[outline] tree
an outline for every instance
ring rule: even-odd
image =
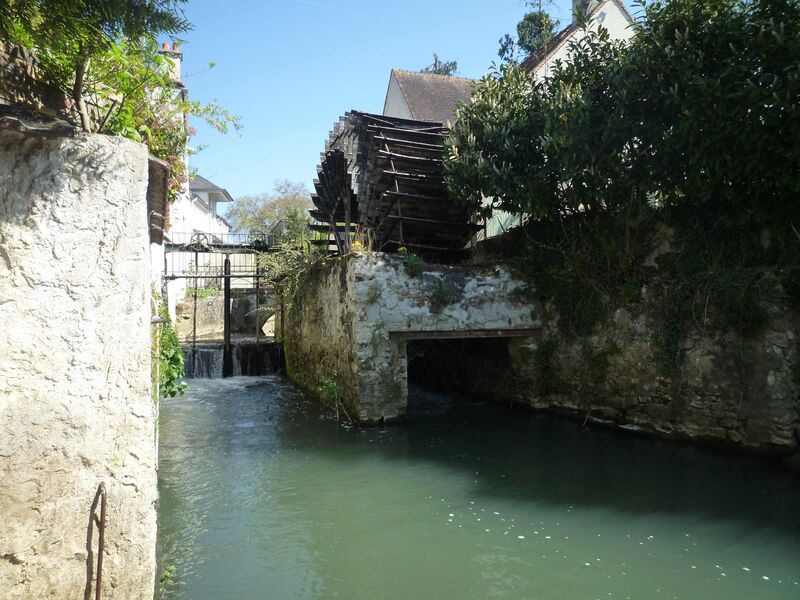
[[[138,40],[163,34],[178,34],[191,28],[180,7],[186,0],[10,0],[0,16],[0,35],[38,50],[46,72],[53,81],[68,90],[74,102],[84,130],[91,133],[92,125],[85,103],[86,84],[91,61],[108,52],[115,45],[126,39],[128,47],[134,47]]]
[[[224,134],[231,127],[238,131],[241,126],[240,120],[215,103],[206,104],[189,99],[175,90],[170,61],[159,52],[156,36],[163,33],[176,34],[191,28],[180,9],[185,0],[7,0],[0,10],[0,37],[35,50],[46,78],[72,98],[83,130],[90,133],[95,127],[86,105],[86,97],[92,99],[102,113],[96,125],[96,132],[116,134],[146,144],[152,154],[170,164],[170,195],[173,200],[186,182],[185,161],[189,132],[186,127],[186,116],[197,116]]]
[[[447,76],[454,76],[457,72],[458,66],[456,61],[441,61],[437,53],[433,53],[434,60],[432,64],[422,69],[421,72]]]
[[[559,21],[554,21],[544,9],[542,0],[527,0],[526,5],[533,9],[526,13],[516,27],[516,39],[509,34],[504,35],[499,41],[500,47],[498,55],[505,62],[519,62],[544,49],[553,37]]]
[[[446,167],[453,194],[479,210],[482,196],[492,196],[494,205],[503,210],[543,217],[595,210],[616,214],[643,205],[643,199],[664,207],[693,205],[717,220],[722,213],[737,221],[760,214],[785,214],[800,190],[800,11],[799,0],[715,0],[698,4],[691,0],[663,0],[650,3],[631,43],[625,47],[613,41],[602,27],[570,45],[570,63],[557,62],[544,83],[538,83],[510,64],[485,78],[459,113],[459,125],[452,138]]]
[[[470,104],[461,106],[445,159],[448,192],[472,211],[488,217],[495,208],[525,216],[526,224],[505,238],[509,262],[534,284],[536,293],[554,303],[566,332],[586,335],[619,304],[642,299],[658,317],[653,349],[668,372],[676,373],[684,354],[682,340],[692,323],[743,332],[765,325],[765,299],[772,303],[786,291],[795,305],[800,297],[800,202],[800,0],[655,0],[647,4],[630,43],[621,46],[600,26],[569,45],[570,62],[556,61],[544,81],[536,81],[516,64],[504,64],[476,87]],[[654,258],[653,249],[663,242],[667,231],[670,251]]]
[[[287,219],[290,236],[300,233],[304,233],[303,227],[308,220],[307,212],[312,206],[310,199],[310,193],[304,184],[285,180],[275,182],[272,193],[265,193],[240,197],[236,199],[226,215],[235,231],[242,232],[259,232],[268,233],[281,219]]]

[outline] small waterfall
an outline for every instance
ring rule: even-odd
[[[234,342],[232,346],[233,376],[258,376],[276,372],[279,368],[279,346],[273,343],[269,344],[250,342]],[[218,343],[205,343],[194,346],[183,346],[184,357],[185,377],[189,379],[196,378],[221,378],[223,367],[223,345]]]
[[[186,378],[222,378],[223,356],[223,346],[220,344],[197,344],[194,348],[190,346],[183,348],[184,354],[184,366]]]

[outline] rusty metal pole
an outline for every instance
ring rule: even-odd
[[[96,497],[100,499],[100,507],[101,511],[98,523],[98,548],[97,571],[96,577],[95,600],[101,600],[102,572],[103,566],[105,534],[106,514],[107,497],[105,483],[100,483],[98,487]]]
[[[222,374],[223,378],[233,376],[233,363],[231,351],[231,288],[230,265],[230,258],[228,254],[225,254],[224,267],[224,292],[223,299],[224,307],[223,311],[224,321],[224,338],[223,361],[223,370]]]
[[[256,335],[256,343],[258,344],[260,340],[260,325],[259,327],[260,319],[259,304],[260,284],[259,275],[260,267],[256,265],[258,265],[258,255],[254,258],[255,266],[255,295]]]

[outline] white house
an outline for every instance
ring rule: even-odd
[[[612,39],[623,41],[630,39],[634,33],[633,27],[635,20],[621,0],[573,0],[573,15],[586,14],[588,18],[588,29],[595,32],[601,26],[608,31]],[[543,51],[535,53],[521,64],[537,80],[543,80],[549,73],[556,61],[569,62],[570,58],[569,46],[571,42],[578,41],[586,35],[585,31],[581,28],[573,17],[572,22],[552,39]]]
[[[203,177],[196,175],[189,182],[188,187],[169,207],[167,223],[168,227],[164,232],[164,242],[176,244],[189,244],[195,234],[204,234],[208,243],[227,243],[231,227],[227,220],[218,213],[220,205],[234,200],[226,190]],[[161,264],[153,267],[160,279],[166,275],[192,272],[196,274],[218,270],[219,255],[201,253],[198,260],[199,264],[194,264],[194,254],[189,252],[166,252],[162,252],[159,258]],[[185,297],[187,288],[197,285],[201,287],[208,282],[204,280],[191,281],[179,278],[171,280],[167,279],[166,292],[167,304],[171,318],[175,319],[175,306]]]
[[[226,234],[230,233],[231,227],[227,220],[219,214],[220,205],[234,200],[227,191],[200,175],[195,175],[189,182],[189,193],[181,195],[170,207],[168,237],[169,241],[177,243],[188,243],[194,233],[203,233],[209,236],[209,241],[222,241]]]

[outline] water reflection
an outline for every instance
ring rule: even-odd
[[[162,408],[159,561],[177,566],[176,578],[166,597],[181,598],[627,598],[800,598],[800,485],[796,476],[755,460],[587,428],[574,423],[415,391],[408,423],[383,429],[344,428],[281,378],[271,377],[194,381],[188,397],[166,400]]]

